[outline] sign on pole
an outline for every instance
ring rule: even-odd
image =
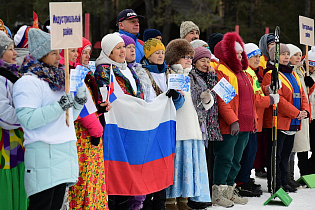
[[[50,10],[51,42],[51,49],[55,50],[56,49],[65,49],[64,53],[65,57],[65,92],[68,93],[70,92],[69,76],[69,67],[68,48],[77,48],[82,47],[82,2],[50,2],[49,5]],[[66,112],[66,123],[69,127],[69,108]]]
[[[303,16],[299,16],[299,22],[300,40],[300,44],[302,44],[312,46],[314,45],[314,19],[308,18]]]
[[[51,49],[62,49],[77,48],[82,47],[82,24],[83,20],[82,13],[82,2],[49,2],[50,11],[50,15],[51,37]]]

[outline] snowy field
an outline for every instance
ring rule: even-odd
[[[275,201],[279,201],[281,204],[270,205],[272,204],[264,205],[264,203],[270,198],[271,194],[267,190],[267,179],[262,179],[256,178],[254,174],[254,170],[253,169],[251,177],[255,179],[257,184],[261,184],[263,193],[260,197],[252,197],[248,198],[249,202],[245,205],[234,205],[234,207],[228,209],[234,210],[265,210],[263,209],[270,210],[284,210],[288,209],[301,210],[315,210],[315,188],[311,189],[307,188],[303,189],[298,189],[296,193],[289,193],[288,195],[293,199],[291,203],[288,207],[281,203],[280,199],[276,198]],[[300,178],[299,170],[297,166],[297,159],[295,162],[295,179]],[[215,209],[227,209],[227,208],[222,207],[218,206],[214,206],[207,208],[208,210]]]

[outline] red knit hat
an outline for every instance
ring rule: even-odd
[[[193,60],[192,59],[193,63],[194,63],[201,58],[205,58],[204,57],[211,59],[211,54],[209,50],[204,47],[198,47],[194,49],[195,53]]]

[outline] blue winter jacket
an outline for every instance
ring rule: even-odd
[[[144,54],[143,47],[138,41],[138,38],[140,34],[137,35],[137,36],[127,32],[120,29],[119,28],[119,33],[122,34],[126,35],[130,37],[135,40],[136,46],[136,50],[135,48],[136,54],[136,62],[139,63],[141,62],[139,61],[143,58]]]

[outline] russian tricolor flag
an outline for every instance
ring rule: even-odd
[[[172,101],[164,94],[159,95],[152,103],[147,103],[143,100],[126,94],[119,96],[115,102],[115,104],[109,112],[105,114],[106,123],[105,127],[103,144],[105,165],[105,176],[108,193],[110,195],[145,195],[162,190],[173,184],[174,174],[174,161],[176,137],[176,110]]]
[[[107,96],[107,100],[105,101],[109,101],[111,103],[117,99],[117,98],[114,92],[114,81],[115,77],[113,71],[112,66],[111,64],[110,73],[110,77],[109,88]]]
[[[86,116],[88,116],[90,114],[97,112],[97,109],[92,98],[91,94],[89,90],[86,86],[84,82],[83,85],[84,87],[85,85],[87,96],[87,102],[85,103],[83,108],[80,113],[78,117],[78,119],[83,118]]]

